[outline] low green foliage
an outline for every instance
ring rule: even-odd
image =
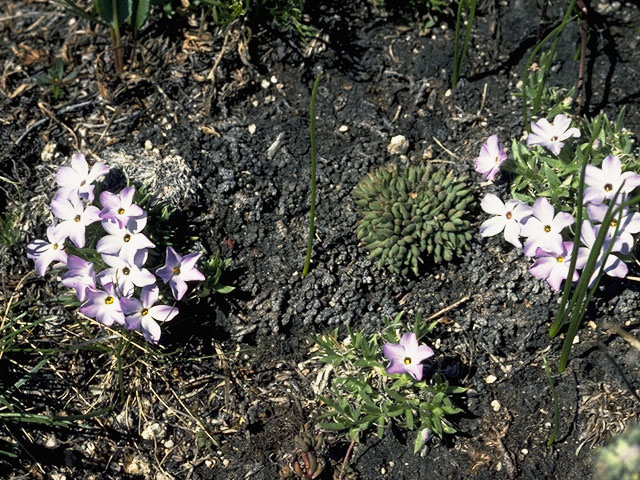
[[[61,59],[56,59],[54,65],[48,69],[47,74],[42,74],[36,77],[36,80],[39,85],[45,88],[45,92],[53,96],[54,100],[58,100],[64,97],[65,94],[64,87],[73,81],[77,77],[78,73],[75,69],[68,73],[65,72],[65,66]]]
[[[431,432],[439,437],[457,432],[446,417],[461,412],[452,402],[449,395],[463,393],[467,389],[451,385],[436,373],[431,378],[416,382],[408,374],[396,375],[387,374],[382,360],[382,345],[387,342],[394,343],[398,341],[398,330],[407,327],[401,324],[402,312],[380,333],[366,335],[362,332],[350,332],[344,340],[339,340],[337,328],[331,333],[320,336],[315,339],[319,348],[319,358],[323,362],[331,365],[333,371],[328,394],[320,397],[329,410],[318,418],[327,422],[317,424],[320,429],[336,432],[358,442],[366,432],[373,431],[382,438],[386,428],[393,422],[399,427],[418,431],[413,450],[417,453],[424,444],[426,435]],[[435,325],[426,326],[419,315],[410,329],[419,337],[432,329]]]
[[[594,467],[594,479],[603,480],[640,480],[640,425],[636,424],[630,426],[621,434],[616,437],[605,447],[599,448],[597,454]]]
[[[371,258],[378,259],[378,267],[387,266],[392,272],[407,275],[409,270],[418,275],[418,266],[425,251],[432,256],[434,262],[450,261],[470,248],[469,244],[473,229],[471,225],[469,212],[475,203],[466,176],[456,177],[451,171],[428,164],[399,167],[395,165],[380,168],[362,179],[353,191],[363,217],[357,228],[357,235],[370,253]]]
[[[547,197],[554,206],[557,211],[566,211],[575,215],[577,194],[579,185],[579,174],[580,164],[577,154],[583,154],[589,149],[589,165],[600,166],[604,158],[609,155],[619,156],[623,171],[640,171],[640,161],[631,154],[633,143],[632,134],[623,127],[624,108],[615,121],[610,121],[606,115],[590,120],[585,120],[582,129],[586,133],[580,138],[584,139],[574,148],[563,148],[559,156],[555,156],[546,148],[539,146],[526,147],[525,143],[514,139],[511,145],[511,155],[502,168],[512,173],[511,190],[513,197],[530,204],[540,197]],[[592,142],[590,137],[594,134],[595,122],[600,118],[600,127]]]

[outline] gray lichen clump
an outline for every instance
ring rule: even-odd
[[[401,167],[393,165],[380,168],[364,177],[355,188],[354,194],[363,216],[357,227],[357,235],[372,257],[378,260],[378,267],[387,266],[392,272],[407,275],[409,270],[418,275],[418,266],[425,251],[438,263],[451,260],[470,248],[468,243],[472,237],[472,227],[468,217],[474,201],[466,176],[457,177],[445,168],[436,169],[432,164]]]

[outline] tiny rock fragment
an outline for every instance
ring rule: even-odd
[[[267,89],[270,85],[270,82],[268,80],[264,79],[261,82],[261,86],[263,89]]]
[[[339,127],[339,131],[343,133],[347,132],[349,129],[350,128],[346,125],[342,125]]]
[[[153,148],[152,142],[151,141],[147,139],[144,143],[144,149],[147,150],[152,150]]]
[[[529,453],[528,450],[529,449],[523,448],[521,451],[521,452],[523,455],[527,455]]]
[[[391,154],[404,155],[407,151],[409,147],[409,143],[407,139],[404,135],[398,135],[393,137],[387,147],[387,151]]]
[[[579,337],[580,336],[576,335],[573,340],[572,343],[573,344],[578,344],[580,341]]]
[[[492,384],[496,382],[497,378],[496,376],[491,374],[486,377],[485,378],[485,382],[488,384]]]
[[[250,124],[248,127],[248,132],[253,135],[256,131],[256,125],[254,124]]]
[[[500,410],[501,406],[500,402],[497,400],[493,400],[491,403],[492,409],[496,412],[498,412]]]

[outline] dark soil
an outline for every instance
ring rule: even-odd
[[[237,288],[229,295],[215,295],[193,304],[165,328],[162,359],[132,358],[125,368],[125,399],[120,396],[113,357],[103,351],[71,348],[59,353],[19,392],[20,401],[29,412],[53,415],[81,415],[111,406],[111,412],[75,423],[85,428],[2,425],[22,442],[25,453],[15,460],[0,459],[0,470],[7,478],[98,479],[273,479],[294,453],[293,437],[313,424],[322,407],[313,392],[320,363],[310,354],[311,336],[336,327],[374,331],[397,312],[432,314],[469,296],[442,319],[430,340],[451,381],[470,389],[459,405],[465,412],[453,420],[459,434],[432,441],[420,455],[411,453],[415,432],[389,430],[382,440],[371,434],[355,447],[350,463],[361,479],[583,479],[591,476],[593,450],[639,417],[638,406],[619,371],[637,388],[639,352],[600,325],[606,319],[637,335],[638,288],[636,282],[610,280],[601,288],[581,331],[566,373],[552,375],[562,411],[558,442],[545,445],[552,431],[553,403],[541,355],[557,366],[562,342],[546,335],[560,296],[527,273],[528,261],[499,238],[474,238],[471,252],[450,264],[426,264],[418,278],[402,278],[376,268],[354,235],[358,214],[351,190],[366,173],[389,162],[439,161],[474,179],[478,199],[486,191],[506,192],[506,178],[491,186],[483,185],[471,165],[483,140],[496,131],[504,142],[524,132],[516,84],[537,36],[540,10],[525,0],[481,2],[460,84],[450,91],[454,24],[447,16],[426,35],[364,2],[324,1],[308,9],[308,22],[322,30],[318,37],[304,41],[291,29],[234,23],[224,32],[200,11],[168,19],[155,14],[145,28],[124,77],[115,76],[107,32],[47,1],[10,0],[1,13],[0,158],[3,180],[2,207],[19,213],[20,241],[2,250],[3,305],[25,299],[30,315],[50,318],[26,337],[28,345],[44,348],[108,336],[95,324],[84,330],[74,311],[56,300],[65,292],[51,273],[44,280],[32,275],[20,282],[33,267],[24,255],[25,244],[44,235],[54,172],[77,149],[129,175],[133,183],[155,182],[159,198],[175,206],[177,243],[233,259],[222,281]],[[631,1],[592,10],[586,69],[585,112],[616,116],[624,106],[626,127],[636,135],[640,132],[639,41],[640,9]],[[301,279],[307,237],[310,181],[308,119],[311,86],[317,71],[324,71],[317,99],[318,179],[317,227],[310,275]],[[578,78],[579,27],[573,22],[563,35],[550,84],[570,88]],[[78,73],[57,102],[34,80],[58,58]],[[4,387],[16,381],[35,357],[20,353],[0,360]],[[327,435],[323,458],[341,463],[349,444]],[[387,153],[387,146],[394,135],[405,135],[410,144],[406,156]],[[547,30],[563,15],[556,5],[548,10]],[[328,465],[322,478],[331,478],[334,468]],[[477,208],[478,226],[485,215]]]

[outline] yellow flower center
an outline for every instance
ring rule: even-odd
[[[85,179],[84,181],[83,179],[80,184],[80,186],[84,186],[86,183]]]
[[[556,256],[556,259],[558,263],[562,263],[564,260],[562,256],[558,256],[557,258]]]
[[[128,234],[126,234],[123,239],[125,243],[129,242],[131,238],[132,237]]]
[[[177,266],[173,268],[173,274],[175,275],[179,275],[180,273],[180,268],[181,267]]]
[[[497,155],[494,160],[496,166],[497,165],[500,163],[499,157]]]
[[[612,184],[608,183],[606,185],[605,183],[604,190],[607,192],[611,191],[613,188]]]
[[[74,219],[75,222],[80,222],[81,220],[81,215],[76,215],[76,217]]]
[[[130,273],[130,269],[128,267],[124,267],[122,271],[124,275],[129,275]]]
[[[551,231],[551,226],[547,225],[544,226],[544,231],[548,233]]]
[[[616,219],[612,219],[610,225],[615,228],[617,225],[617,221]]]
[[[105,298],[105,304],[110,305],[114,303],[114,298],[111,296],[109,296]]]
[[[558,140],[558,137],[556,136],[552,136],[551,139],[552,142],[554,142]]]
[[[118,209],[117,213],[121,215],[125,213],[125,209],[121,207],[121,208]]]
[[[410,365],[411,363],[411,358],[409,357],[405,357],[404,362],[405,365]]]
[[[144,316],[148,314],[148,309],[144,308],[140,313],[141,313],[141,316]]]
[[[510,211],[506,212],[506,215],[505,215],[508,220],[512,219],[512,213]]]
[[[53,244],[52,248],[54,249],[52,250],[56,250],[60,247],[59,246],[56,242],[55,244]]]

